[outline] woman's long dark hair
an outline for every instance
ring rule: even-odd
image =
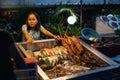
[[[39,16],[36,12],[30,12],[27,17],[26,23],[28,27],[27,28],[29,31],[31,28],[28,24],[28,20],[27,22],[29,15],[33,14],[34,16],[35,14],[36,19],[37,17],[38,22],[36,26],[35,27],[36,32],[37,31],[41,30],[40,29],[41,22]]]

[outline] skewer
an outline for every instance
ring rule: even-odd
[[[66,34],[69,28],[69,24],[68,23],[65,33]]]
[[[58,29],[60,37],[62,37],[61,31],[60,30],[60,26],[58,24]]]

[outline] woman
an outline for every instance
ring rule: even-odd
[[[16,66],[16,68],[25,68],[26,66],[26,64],[24,60],[24,57],[17,47],[15,42],[11,34],[6,31],[2,29],[0,29],[0,80],[16,80],[16,77],[14,73],[14,67],[12,66]],[[16,65],[13,65],[13,63],[12,58],[14,60]]]
[[[56,39],[60,39],[58,38],[60,37],[53,34],[47,30],[41,25],[39,16],[38,15],[36,12],[30,12],[28,15],[27,19],[26,24],[25,23],[22,27],[22,31],[24,36],[23,37],[23,41],[27,41],[27,43],[32,43],[34,39],[35,40],[39,40],[40,38],[40,31],[44,34],[50,37],[52,37]]]

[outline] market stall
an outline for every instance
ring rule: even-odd
[[[101,72],[107,70],[113,69],[118,67],[117,63],[112,60],[111,59],[95,49],[90,47],[89,45],[84,42],[80,39],[79,42],[81,45],[84,51],[78,55],[73,57],[72,58],[70,54],[69,56],[69,52],[64,48],[62,47],[64,46],[60,44],[62,43],[53,39],[44,39],[46,40],[42,40],[34,41],[34,45],[33,43],[31,46],[26,44],[26,42],[22,42],[18,43],[17,44],[20,49],[26,57],[35,57],[37,62],[38,72],[40,78],[44,80],[50,79],[53,80],[62,80],[71,79],[77,77],[81,78],[80,77],[89,75],[93,73]],[[54,55],[52,53],[50,50],[52,50],[55,49],[56,51]],[[42,54],[41,56],[41,52],[43,52]]]

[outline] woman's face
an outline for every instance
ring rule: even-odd
[[[28,21],[27,19],[28,23],[28,25],[31,27],[35,27],[37,25],[38,21],[35,15],[34,14],[30,14],[28,17]]]

